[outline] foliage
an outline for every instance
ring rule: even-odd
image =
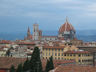
[[[15,69],[13,65],[12,65],[9,72],[15,72]]]
[[[45,72],[49,72],[49,71],[54,69],[53,59],[52,55],[49,59],[50,60],[47,60]]]
[[[23,72],[25,72],[29,70],[30,68],[29,61],[27,57],[27,60],[24,62],[23,67]]]
[[[40,57],[40,51],[38,47],[35,47],[31,57],[30,64],[31,68],[30,66],[32,72],[42,72],[42,65]]]
[[[19,64],[17,69],[16,72],[23,72],[23,69],[22,64]]]

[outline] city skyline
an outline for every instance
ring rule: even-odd
[[[96,19],[96,0],[0,0],[0,72],[76,72],[96,72]]]
[[[28,26],[29,26],[31,30],[34,23],[38,23],[41,30],[42,28],[43,32],[45,30],[50,30],[55,31],[53,30],[58,30],[63,23],[64,25],[65,19],[66,21],[66,16],[68,16],[68,21],[73,25],[76,30],[96,30],[95,26],[96,20],[95,22],[96,11],[95,6],[96,8],[96,2],[95,0],[89,1],[91,0],[77,0],[79,1],[75,0],[50,0],[46,1],[42,0],[43,1],[35,0],[37,1],[27,0],[28,1],[24,0],[15,0],[17,1],[9,0],[1,0],[0,3],[0,32],[20,32],[24,31],[23,32],[27,30]]]

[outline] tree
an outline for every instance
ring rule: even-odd
[[[35,47],[30,60],[30,64],[31,72],[42,72],[42,65],[40,57],[40,51],[38,47]]]
[[[50,61],[50,70],[54,69],[53,59],[52,55],[49,59]]]
[[[45,72],[48,72],[50,69],[50,62],[51,61],[47,60]]]
[[[24,62],[23,67],[23,72],[25,72],[29,70],[30,68],[29,61],[27,57],[27,60]]]
[[[9,72],[15,72],[15,69],[13,65],[12,65]]]
[[[23,72],[22,64],[19,64],[17,69],[16,72]]]
[[[50,60],[47,60],[45,72],[49,72],[49,71],[54,69],[53,59],[52,55],[49,59]]]

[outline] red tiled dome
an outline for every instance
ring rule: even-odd
[[[61,27],[60,26],[59,33],[65,32],[63,31],[68,31],[72,30],[75,31],[74,27],[67,21],[67,18],[66,21]]]

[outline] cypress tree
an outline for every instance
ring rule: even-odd
[[[30,60],[30,64],[31,72],[42,72],[42,65],[40,57],[40,51],[38,47],[35,47]]]
[[[23,67],[23,72],[25,72],[29,70],[30,68],[29,61],[27,57],[27,60],[24,62]]]
[[[53,59],[52,55],[49,59],[50,61],[50,70],[54,69]]]
[[[47,60],[45,72],[49,72],[50,68],[49,70],[50,66],[50,62],[51,61]]]
[[[47,60],[45,72],[49,72],[49,71],[54,69],[53,59],[52,55],[49,59],[50,60]]]
[[[15,69],[13,65],[12,65],[9,72],[15,72]]]
[[[23,72],[22,64],[19,64],[17,69],[16,72]]]

